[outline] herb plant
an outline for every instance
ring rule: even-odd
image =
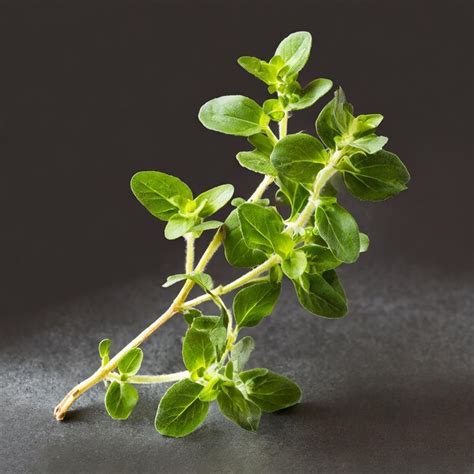
[[[211,402],[215,401],[224,416],[246,430],[256,431],[262,412],[274,412],[298,403],[302,392],[293,381],[266,368],[245,369],[255,343],[252,337],[240,333],[255,326],[272,313],[279,297],[282,278],[292,280],[299,303],[312,314],[327,318],[342,318],[347,312],[346,296],[335,269],[342,264],[355,262],[368,247],[370,238],[361,232],[354,217],[338,203],[336,188],[331,183],[333,177],[340,174],[350,194],[363,201],[382,201],[406,189],[410,174],[396,155],[383,149],[388,139],[375,133],[383,118],[380,114],[355,115],[341,88],[336,90],[333,98],[321,110],[315,122],[317,136],[302,132],[287,134],[288,119],[295,111],[311,107],[333,87],[329,79],[316,79],[302,87],[297,78],[309,57],[312,39],[308,32],[295,32],[282,41],[269,61],[247,56],[238,59],[239,65],[264,83],[272,97],[261,105],[243,95],[229,95],[210,100],[199,110],[199,120],[207,129],[247,138],[253,149],[236,154],[240,165],[264,177],[250,198],[233,198],[234,190],[232,184],[224,184],[194,196],[190,188],[178,178],[158,171],[141,171],[132,176],[131,188],[138,201],[156,218],[166,222],[164,233],[167,239],[184,238],[186,249],[184,273],[169,276],[164,287],[182,283],[181,289],[167,310],[120,351],[110,358],[110,339],[99,343],[100,368],[70,391],[55,410],[56,419],[62,420],[72,403],[86,391],[102,380],[106,382],[105,408],[113,419],[127,419],[140,399],[135,385],[174,382],[159,403],[155,421],[156,429],[163,435],[181,437],[192,433],[206,418]],[[188,326],[181,346],[185,371],[164,375],[138,375],[143,357],[140,345],[163,324],[176,314],[182,314]],[[242,276],[224,285],[215,285],[211,276],[205,272],[207,265],[222,243],[230,266],[248,268]],[[195,240],[214,228],[216,232],[200,259],[195,263]],[[234,208],[223,223],[211,217],[230,201]],[[215,315],[203,314],[197,307],[208,300],[218,308]],[[272,184],[277,187],[274,205],[262,196]],[[193,299],[187,299],[195,284],[202,288],[203,294]],[[229,308],[222,297],[239,289]],[[273,123],[278,123],[278,137],[273,130]]]

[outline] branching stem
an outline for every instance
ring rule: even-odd
[[[178,381],[186,378],[190,375],[188,371],[182,371],[180,372],[167,374],[157,375],[136,375],[127,377],[127,382],[134,384],[155,384],[171,382]],[[107,375],[106,379],[110,381],[121,381],[121,375],[115,372],[111,372]]]

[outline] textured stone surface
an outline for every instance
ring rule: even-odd
[[[0,472],[225,472],[418,473],[472,472],[473,406],[472,362],[473,356],[471,280],[464,275],[450,277],[433,270],[404,265],[371,267],[362,263],[344,270],[343,277],[351,306],[350,316],[336,322],[312,317],[297,305],[291,286],[286,286],[275,314],[247,333],[254,335],[258,344],[250,365],[270,367],[297,380],[305,393],[301,405],[275,415],[264,414],[258,434],[248,433],[229,423],[214,406],[204,426],[186,439],[175,440],[162,437],[154,431],[153,417],[164,386],[140,387],[140,404],[127,422],[109,420],[102,405],[104,388],[98,385],[79,400],[63,424],[52,420],[52,409],[67,390],[97,367],[96,344],[103,336],[112,338],[115,350],[145,326],[156,310],[162,310],[174,291],[161,289],[162,275],[154,275],[103,290],[30,315],[30,324],[18,327],[10,320],[1,334],[0,396],[2,409],[1,413]],[[180,317],[176,317],[145,345],[144,372],[180,371],[180,338],[185,327]]]

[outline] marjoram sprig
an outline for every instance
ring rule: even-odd
[[[310,107],[331,90],[333,83],[327,79],[315,79],[302,87],[298,81],[299,73],[309,59],[312,39],[308,32],[295,32],[282,41],[269,61],[247,56],[238,59],[239,65],[266,85],[271,97],[261,105],[243,95],[229,95],[210,100],[199,110],[199,120],[207,129],[247,138],[253,149],[238,153],[236,158],[241,166],[264,177],[250,199],[234,198],[234,186],[223,184],[196,195],[180,178],[157,171],[140,171],[131,178],[131,191],[152,216],[166,222],[165,237],[170,240],[184,238],[186,251],[184,272],[169,276],[163,287],[182,283],[182,287],[168,309],[114,356],[110,356],[111,341],[106,339],[99,343],[100,367],[92,375],[72,389],[55,409],[55,417],[61,421],[74,401],[100,381],[106,382],[105,409],[112,418],[122,420],[130,416],[139,399],[136,385],[174,382],[159,402],[155,420],[156,431],[166,436],[181,437],[190,434],[204,422],[211,403],[216,402],[223,415],[246,430],[257,431],[262,412],[273,412],[298,404],[302,391],[293,381],[266,368],[245,369],[255,345],[252,337],[240,333],[259,324],[275,310],[283,277],[292,280],[299,303],[312,314],[331,319],[344,317],[348,311],[345,293],[336,272],[338,266],[355,262],[369,247],[369,237],[361,232],[354,217],[338,203],[338,193],[333,178],[338,174],[350,194],[361,201],[382,201],[405,190],[410,177],[406,168],[396,155],[383,149],[389,139],[375,133],[383,118],[380,114],[355,115],[341,88],[336,89],[333,98],[322,109],[315,122],[316,133],[287,133],[288,120],[295,111]],[[138,375],[144,355],[139,346],[163,324],[176,314],[182,314],[188,326],[182,345],[182,356],[185,370],[172,374]],[[222,243],[229,265],[248,270],[230,283],[216,286],[205,268]],[[200,259],[195,263],[195,241],[211,229],[216,232]],[[234,207],[224,223],[211,217],[229,203]],[[197,307],[208,300],[217,306],[215,314],[203,314]],[[203,294],[190,300],[188,295],[195,284],[203,289]],[[275,200],[262,197],[271,185],[276,185]],[[228,308],[223,297],[239,289]]]

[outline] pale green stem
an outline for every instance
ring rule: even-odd
[[[263,195],[268,186],[273,183],[274,179],[274,177],[266,175],[254,192],[250,197],[247,202],[254,202],[260,199]]]
[[[274,145],[278,142],[278,139],[273,132],[269,126],[268,125],[265,129],[265,132],[272,142],[273,146]]]
[[[285,111],[285,115],[279,123],[279,138],[281,139],[285,137],[286,137],[287,133],[288,115],[288,113],[289,112]]]
[[[157,375],[139,375],[129,376],[126,381],[133,384],[155,384],[171,382],[178,381],[189,377],[189,371],[182,371],[180,372],[167,374]],[[121,381],[121,375],[114,372],[112,372],[107,375],[106,379],[113,381]]]
[[[185,268],[185,272],[188,274],[193,272],[194,265],[195,251],[194,245],[195,239],[192,233],[188,233],[184,235],[184,238],[186,242],[186,253]]]
[[[267,260],[253,269],[227,285],[218,287],[213,290],[213,294],[216,295],[221,296],[230,292],[253,281],[256,278],[277,264],[281,262],[281,258],[277,255],[273,255]],[[182,310],[194,307],[212,299],[212,295],[205,294],[184,303],[179,309]]]

